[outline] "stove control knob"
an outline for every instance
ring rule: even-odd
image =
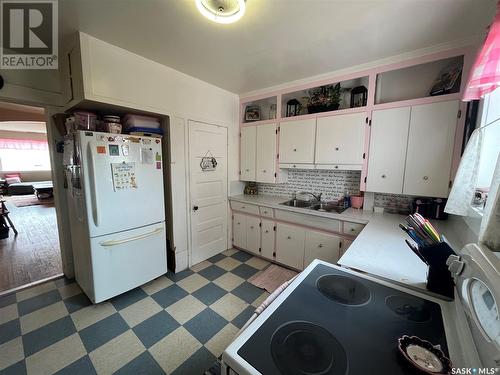
[[[453,276],[456,276],[461,274],[464,268],[465,264],[458,255],[450,255],[447,260],[446,263],[450,272]]]

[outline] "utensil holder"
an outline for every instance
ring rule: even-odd
[[[427,277],[427,284],[426,286],[429,291],[454,299],[454,281],[446,263],[446,261],[450,255],[456,255],[452,248],[445,242],[441,242],[441,243],[420,248],[419,251],[429,266]]]

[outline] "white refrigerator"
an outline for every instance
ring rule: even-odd
[[[158,138],[84,131],[78,131],[76,135],[65,140],[64,161],[66,173],[67,191],[76,281],[94,303],[99,303],[143,284],[167,272],[164,197],[161,139]]]

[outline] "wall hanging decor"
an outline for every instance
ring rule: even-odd
[[[203,172],[213,171],[216,169],[217,165],[217,161],[215,157],[213,155],[210,150],[206,152],[204,158],[203,156],[200,162],[200,166]]]
[[[245,121],[249,122],[253,121],[257,121],[260,120],[260,108],[259,106],[251,105],[252,106],[247,106],[245,110]]]

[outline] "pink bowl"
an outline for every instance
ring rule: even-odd
[[[363,205],[363,196],[351,196],[351,207],[354,208],[358,209],[362,207]]]

